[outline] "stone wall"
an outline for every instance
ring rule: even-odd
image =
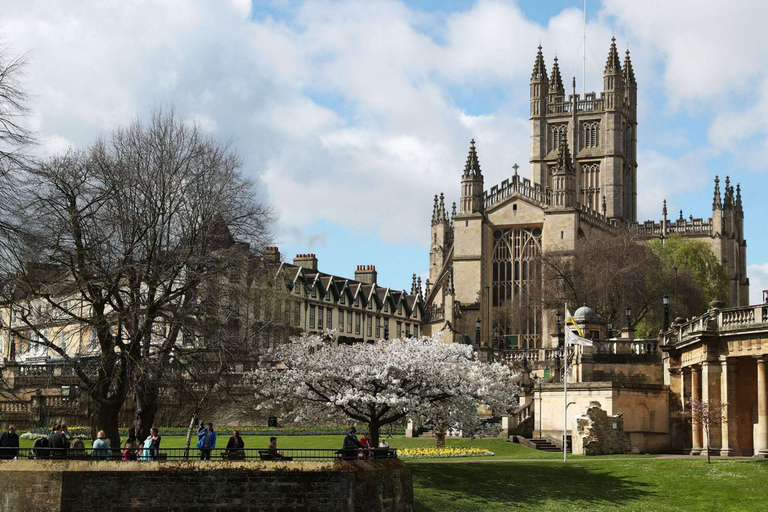
[[[217,508],[232,510],[367,511],[413,511],[412,475],[409,468],[402,461],[391,459],[378,461],[326,462],[174,462],[48,461],[19,460],[0,462],[0,510],[9,512],[43,510],[48,511],[207,510]]]
[[[593,401],[587,409],[584,415],[576,418],[572,436],[572,450],[574,454],[589,455],[601,455],[631,452],[630,435],[624,431],[622,412],[615,415],[608,415],[606,411],[602,409],[599,402]]]

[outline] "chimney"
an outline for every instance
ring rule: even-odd
[[[293,265],[302,267],[306,269],[314,270],[318,270],[318,260],[313,252],[308,254],[297,254],[293,261]]]
[[[281,256],[278,247],[274,246],[268,246],[265,250],[264,258],[267,263],[280,263]]]
[[[355,272],[355,279],[356,281],[368,284],[377,284],[377,273],[374,265],[358,265]]]

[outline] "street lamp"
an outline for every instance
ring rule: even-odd
[[[665,293],[662,300],[663,300],[664,314],[664,321],[663,326],[665,331],[669,326],[669,298],[668,294]]]
[[[678,267],[676,266],[672,266],[671,268],[674,272],[675,273],[674,282],[674,313],[676,317],[678,312],[677,307],[677,285],[678,271]]]
[[[559,310],[556,314],[556,328],[557,328],[556,332],[558,339],[558,348],[562,348],[564,344],[564,338],[562,330],[562,314]]]
[[[629,331],[631,327],[631,309],[630,305],[627,305],[625,309],[627,330]]]
[[[478,348],[479,348],[480,344],[480,337],[481,321],[479,317],[478,317],[475,322],[476,328],[476,338],[475,342]]]
[[[608,332],[607,338],[610,339],[613,337],[613,325],[611,321],[610,320],[607,324],[607,334]]]

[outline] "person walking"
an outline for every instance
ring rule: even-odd
[[[210,460],[212,448],[213,450],[216,445],[216,433],[213,427],[212,423],[208,423],[207,428],[198,434],[199,441],[198,442],[198,447],[200,450],[200,460]]]
[[[203,421],[200,422],[197,433],[198,440],[196,446],[199,451],[200,460],[203,460],[203,453],[202,451],[206,429],[206,427]]]
[[[98,431],[97,436],[92,445],[92,458],[98,460],[109,460],[111,451],[110,447],[109,442],[105,437],[104,431]]]
[[[15,425],[10,425],[7,432],[4,432],[0,437],[0,459],[13,459],[17,457],[19,452],[19,437],[16,433],[16,429]]]
[[[234,430],[232,435],[228,441],[225,452],[227,458],[231,460],[239,460],[245,458],[244,445],[244,441],[240,435],[238,430]]]

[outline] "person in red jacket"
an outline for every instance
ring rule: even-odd
[[[360,439],[361,444],[366,448],[360,451],[363,459],[367,459],[370,455],[373,448],[371,435],[369,432],[365,432],[363,436]]]

